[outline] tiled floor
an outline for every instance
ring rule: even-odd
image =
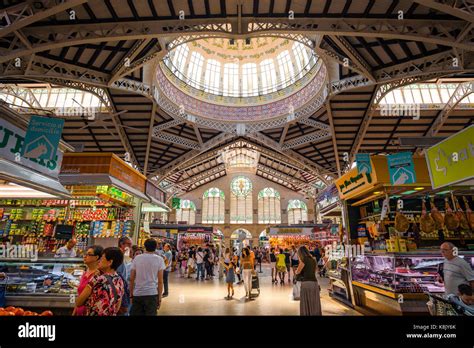
[[[170,273],[169,296],[163,299],[162,305],[159,311],[159,315],[299,315],[299,301],[292,300],[292,286],[288,284],[283,285],[272,285],[269,265],[264,265],[263,272],[259,274],[261,295],[253,301],[244,301],[245,292],[243,284],[234,286],[235,291],[234,300],[226,300],[227,288],[223,278],[205,281],[196,281],[195,278],[189,279],[180,278],[177,272]],[[356,311],[330,298],[327,291],[328,279],[323,277],[319,282],[322,290],[321,299],[323,311],[323,315],[362,315]]]

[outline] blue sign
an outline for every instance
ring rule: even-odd
[[[29,123],[24,142],[24,145],[22,149],[22,156],[25,158],[33,159],[54,160],[58,147],[64,124],[64,119],[54,118],[49,118],[37,116],[32,116]]]
[[[416,176],[415,171],[414,164],[411,152],[402,152],[400,153],[392,154],[387,156],[388,166],[391,183],[392,185],[396,185],[411,184],[416,183]]]
[[[355,159],[355,160],[357,164],[358,173],[362,173],[371,174],[372,170],[372,168],[370,160],[370,154],[366,154],[362,153],[363,154],[356,154]]]

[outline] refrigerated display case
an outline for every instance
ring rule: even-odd
[[[23,308],[38,310],[51,310],[55,315],[62,314],[70,314],[74,308],[75,296],[79,284],[80,278],[85,270],[85,266],[82,259],[53,258],[55,259],[39,259],[35,261],[26,259],[4,259],[0,260],[0,273],[6,274],[6,306],[19,306]]]
[[[436,252],[413,252],[411,253],[367,253],[353,257],[351,265],[352,283],[356,306],[366,307],[382,313],[391,315],[428,314],[426,303],[428,299],[427,293],[444,294],[444,285],[438,282],[438,268],[445,260]],[[474,269],[474,252],[459,252],[459,256],[464,258]]]

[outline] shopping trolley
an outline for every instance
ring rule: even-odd
[[[438,295],[430,293],[427,293],[429,300],[427,304],[429,312],[433,316],[472,316],[460,307],[446,299]]]

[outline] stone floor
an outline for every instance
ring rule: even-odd
[[[224,279],[216,279],[204,281],[196,281],[195,278],[189,279],[181,278],[177,272],[170,273],[169,283],[169,296],[163,299],[158,315],[299,315],[299,301],[292,300],[292,285],[288,284],[282,285],[272,285],[271,280],[270,265],[263,265],[263,273],[259,273],[260,289],[260,296],[250,301],[245,301],[245,294],[244,285],[234,285],[235,294],[233,300],[226,300],[227,288]],[[318,278],[322,290],[321,299],[323,311],[323,315],[361,315],[360,313],[348,307],[329,297],[327,289],[329,281],[327,278]]]

